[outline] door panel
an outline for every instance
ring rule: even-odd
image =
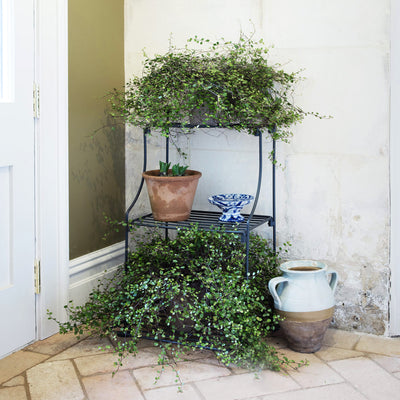
[[[1,47],[12,49],[8,54],[3,54],[2,62],[7,64],[11,72],[6,76],[9,92],[0,102],[0,357],[22,347],[35,339],[35,298],[33,280],[33,269],[35,254],[35,144],[32,92],[34,76],[34,39],[33,0],[1,0],[2,4],[14,5],[6,17],[9,31],[2,39],[7,45]]]

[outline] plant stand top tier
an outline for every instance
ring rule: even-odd
[[[225,232],[238,234],[246,245],[246,276],[249,275],[248,257],[250,232],[254,229],[264,224],[268,224],[272,229],[272,242],[274,253],[276,249],[275,187],[275,157],[276,145],[275,140],[272,140],[272,185],[271,191],[272,199],[272,215],[259,215],[255,214],[260,194],[262,179],[263,152],[262,139],[262,131],[257,129],[258,144],[258,176],[257,187],[251,212],[248,214],[242,214],[245,219],[241,222],[219,222],[220,212],[196,210],[192,210],[189,220],[174,222],[163,222],[154,220],[153,215],[150,213],[131,220],[129,219],[129,215],[138,200],[143,188],[144,183],[144,179],[142,178],[137,192],[125,215],[126,230],[125,235],[125,262],[127,262],[129,250],[129,233],[133,227],[140,226],[165,229],[166,236],[167,238],[169,229],[175,230],[181,228],[189,228],[195,224],[202,230],[212,230],[220,227],[224,227]],[[143,173],[147,168],[147,135],[150,134],[150,129],[143,129]],[[172,127],[199,128],[210,128],[209,126],[197,125],[183,125],[177,124]],[[165,160],[169,163],[169,138],[166,136],[166,151]]]

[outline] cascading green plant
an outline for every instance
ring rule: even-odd
[[[305,111],[295,104],[295,88],[301,78],[299,72],[286,73],[279,64],[273,64],[268,58],[269,49],[265,46],[262,40],[255,41],[242,35],[237,42],[222,40],[212,43],[208,40],[197,37],[190,38],[187,45],[182,50],[172,46],[167,53],[150,58],[145,55],[143,75],[133,77],[122,90],[114,89],[109,98],[113,117],[120,117],[129,124],[145,128],[158,129],[165,135],[169,134],[169,130],[177,123],[190,123],[193,116],[200,111],[205,115],[202,124],[230,128],[255,134],[258,129],[269,128],[276,140],[287,141],[292,134],[291,126],[300,122],[308,115],[323,118],[319,113]]]
[[[245,278],[244,270],[245,250],[239,236],[216,229],[212,231],[203,231],[194,226],[189,229],[178,230],[176,238],[167,240],[159,235],[153,235],[148,240],[137,243],[135,251],[131,253],[125,270],[121,269],[111,280],[102,282],[92,291],[86,304],[76,307],[71,303],[65,306],[69,315],[69,322],[59,324],[61,333],[73,332],[78,335],[85,333],[109,336],[117,342],[115,350],[119,357],[118,365],[122,365],[124,356],[137,353],[139,340],[143,337],[152,337],[161,349],[160,363],[166,363],[168,351],[178,356],[191,348],[204,347],[214,349],[219,360],[226,365],[233,364],[251,369],[266,368],[276,370],[297,364],[280,355],[265,339],[277,327],[278,319],[273,312],[273,301],[268,291],[266,280],[278,275],[278,257],[272,250],[265,239],[252,235],[250,240],[249,259],[251,269],[250,280]],[[123,341],[118,341],[118,335],[126,337]],[[50,311],[49,318],[55,320]],[[176,346],[169,341],[179,342]]]

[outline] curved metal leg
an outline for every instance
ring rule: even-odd
[[[129,246],[129,239],[129,231],[130,233],[129,216],[130,212],[136,203],[142,190],[144,182],[144,178],[142,176],[138,190],[131,204],[128,208],[125,214],[125,225],[126,223],[125,230],[125,266],[128,260]],[[146,127],[143,131],[143,168],[142,172],[146,171],[147,165],[147,139],[146,135],[150,133],[150,129]]]

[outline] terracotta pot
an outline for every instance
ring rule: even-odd
[[[186,170],[185,176],[160,176],[160,170],[143,171],[143,176],[146,182],[150,202],[154,219],[160,221],[182,221],[189,218],[196,190],[201,173],[193,170]]]
[[[289,347],[298,352],[309,353],[318,351],[321,347],[324,335],[332,319],[335,304],[334,295],[338,276],[336,271],[328,269],[325,263],[309,260],[297,260],[284,263],[280,266],[283,276],[274,278],[269,281],[269,290],[274,299],[274,306],[280,316],[285,318],[279,323],[288,341]]]

